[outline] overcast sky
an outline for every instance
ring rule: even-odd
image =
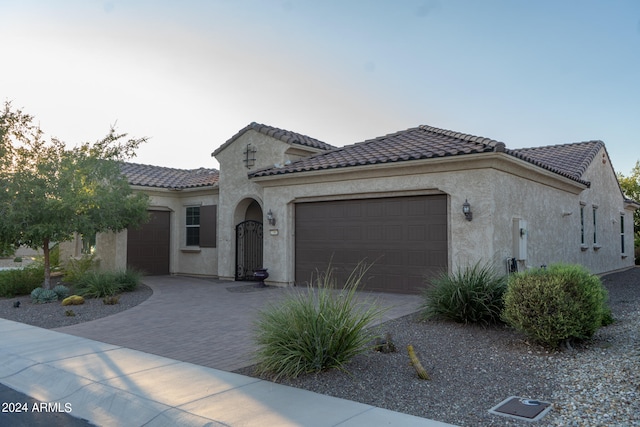
[[[600,0],[414,0],[299,0],[112,0],[0,0],[0,98],[35,116],[45,132],[72,144],[101,139],[115,122],[119,131],[151,138],[139,151],[135,162],[180,168],[219,167],[210,153],[252,121],[303,133],[336,146],[349,144],[423,124],[496,139],[511,149],[600,139],[605,142],[615,170],[627,175],[640,157],[640,0]]]

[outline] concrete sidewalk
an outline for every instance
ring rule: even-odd
[[[100,426],[344,426],[419,426],[442,427],[451,425],[336,398],[207,367],[197,365],[97,341],[0,319],[0,334],[2,341],[0,351],[0,382],[49,405],[52,410],[66,410],[75,417],[82,418]]]

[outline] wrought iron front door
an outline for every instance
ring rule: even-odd
[[[236,226],[236,267],[235,280],[256,280],[253,275],[255,269],[262,268],[263,256],[263,226],[261,222],[252,220],[248,220],[241,223]]]

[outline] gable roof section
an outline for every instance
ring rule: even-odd
[[[331,150],[336,148],[336,147],[305,135],[258,123],[252,122],[233,136],[211,154],[214,156],[236,140],[245,133],[250,130],[252,130],[282,141],[288,144],[295,144],[320,150]]]
[[[297,161],[280,168],[272,167],[251,173],[249,177],[261,177],[308,171],[332,169],[434,158],[489,152],[502,152],[586,185],[591,184],[581,178],[590,163],[603,145],[603,141],[595,141],[515,150],[507,149],[504,143],[491,139],[428,126],[422,125],[417,127],[314,155]]]
[[[202,168],[190,170],[180,169],[132,163],[122,163],[121,168],[122,172],[126,177],[130,185],[149,187],[172,189],[182,189],[204,187],[212,187],[217,184],[219,176],[219,171],[215,169],[210,169]]]
[[[249,176],[257,177],[316,170],[331,169],[433,158],[485,152],[505,151],[504,143],[487,138],[464,134],[428,126],[420,126],[398,132],[315,155],[302,159],[280,168],[272,168],[255,171]]]

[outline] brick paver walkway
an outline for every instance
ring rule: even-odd
[[[231,292],[228,288],[245,287],[248,283],[216,281],[176,276],[145,277],[144,282],[153,289],[153,295],[140,305],[115,315],[93,321],[56,329],[61,332],[133,349],[199,365],[229,371],[252,365],[252,352],[255,348],[252,342],[252,326],[258,310],[283,298],[292,288],[272,288],[241,292]],[[379,304],[388,308],[385,319],[397,318],[416,311],[421,301],[418,295],[369,294],[362,293],[363,297],[376,298]]]

